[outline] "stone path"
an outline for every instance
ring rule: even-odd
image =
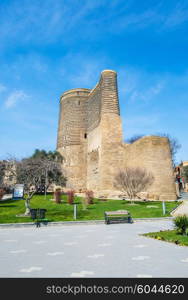
[[[138,234],[168,229],[172,228],[172,221],[148,221],[146,222],[139,222],[132,224],[117,224],[107,225],[103,224],[95,225],[79,225],[55,227],[27,228],[0,229],[0,277],[93,277],[188,277],[188,247],[183,247],[141,236]]]
[[[181,192],[181,196],[180,201],[183,201],[183,203],[178,206],[174,211],[172,211],[171,215],[174,217],[181,215],[187,215],[188,217],[188,194],[187,192],[183,192],[182,194]]]
[[[188,192],[183,192],[182,191],[180,200],[184,200],[182,201],[187,200],[188,200]]]

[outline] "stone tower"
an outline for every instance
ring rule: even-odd
[[[156,175],[156,179],[149,192],[155,197],[167,199],[168,197],[172,200],[176,198],[169,145],[166,138],[154,137],[145,137],[130,145],[123,144],[122,129],[122,124],[120,116],[117,82],[117,75],[115,71],[109,70],[104,70],[101,74],[100,80],[92,90],[82,88],[74,89],[64,92],[60,99],[60,107],[57,144],[57,149],[65,158],[63,166],[67,173],[68,182],[67,187],[72,188],[79,192],[89,189],[93,190],[97,196],[114,197],[121,192],[114,189],[114,178],[118,171],[127,165],[137,166],[141,166],[151,170]],[[161,172],[163,167],[165,167],[164,176]]]

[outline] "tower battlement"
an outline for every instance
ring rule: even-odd
[[[66,91],[61,95],[60,100],[61,101],[62,101],[67,98],[72,97],[78,96],[83,97],[81,96],[85,97],[89,96],[87,95],[90,94],[91,90],[90,89],[82,88],[74,88],[76,89],[71,89]]]

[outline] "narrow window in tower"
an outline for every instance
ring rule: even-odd
[[[85,139],[87,139],[87,133],[85,133],[84,136]]]
[[[80,101],[78,101],[78,105],[80,105]]]

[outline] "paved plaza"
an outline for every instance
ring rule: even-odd
[[[50,226],[38,228],[33,227],[25,228],[18,228],[0,229],[0,277],[56,277],[60,278],[67,277],[172,277],[188,277],[188,247],[184,247],[169,243],[156,240],[141,236],[139,234],[168,229],[172,228],[172,221],[144,221],[131,224],[115,224],[107,225],[103,224],[89,225],[76,225]]]

